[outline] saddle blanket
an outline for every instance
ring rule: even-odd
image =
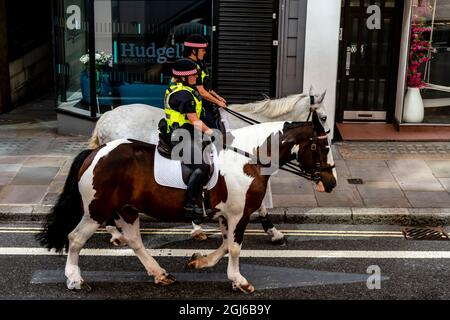
[[[168,159],[160,155],[156,147],[155,151],[154,164],[154,173],[155,179],[158,184],[163,186],[181,189],[187,189],[187,185],[184,183],[182,175],[181,161]],[[217,151],[213,145],[212,160],[213,165],[214,163],[214,171],[210,179],[206,185],[207,190],[210,190],[216,186],[218,180],[219,172],[219,161]]]

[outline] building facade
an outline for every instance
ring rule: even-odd
[[[233,104],[261,100],[266,95],[274,98],[307,91],[311,85],[319,92],[327,90],[325,105],[328,111],[330,124],[361,122],[387,123],[398,125],[450,125],[450,5],[447,0],[237,0],[158,0],[125,1],[121,0],[55,0],[53,5],[55,49],[55,79],[57,91],[59,128],[61,132],[87,133],[101,114],[119,105],[141,103],[162,107],[163,93],[170,79],[170,65],[182,56],[184,39],[190,34],[202,34],[210,40],[207,61],[214,87]],[[88,63],[89,52],[92,59],[97,52],[95,66]],[[419,103],[412,98],[414,91],[421,93]],[[90,82],[91,77],[95,77],[95,84]]]
[[[1,0],[0,5],[0,113],[8,112],[18,105],[31,100],[52,90],[53,78],[52,25],[51,4],[51,0],[44,0],[37,2],[31,2],[23,0],[11,1]]]

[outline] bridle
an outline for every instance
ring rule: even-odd
[[[316,132],[314,132],[314,137],[310,138],[307,146],[309,146],[311,151],[312,155],[313,168],[311,173],[307,171],[299,160],[298,156],[302,151],[305,146],[296,153],[296,159],[298,163],[298,172],[301,176],[313,181],[318,182],[321,178],[321,171],[331,170],[335,168],[335,165],[321,166],[320,155],[317,147],[318,141],[328,139],[327,134],[317,136]]]
[[[328,139],[329,130],[322,135],[318,136],[314,130],[314,136],[308,140],[310,142],[297,152],[295,157],[297,162],[297,164],[292,163],[292,160],[284,165],[288,168],[279,167],[279,169],[313,181],[318,182],[321,178],[321,172],[334,169],[336,165],[321,166],[320,156],[317,145],[320,140]],[[306,170],[299,160],[298,155],[306,146],[309,146],[312,153],[313,167],[311,171]],[[261,122],[241,114],[235,111],[225,108],[227,112],[241,120],[251,125],[260,124]],[[245,156],[254,160],[255,156],[245,151],[238,149],[238,148],[225,145],[225,147],[237,153]],[[308,115],[306,123],[310,122],[311,115],[316,111],[311,107]],[[314,103],[314,96],[310,96],[310,102],[312,106]]]

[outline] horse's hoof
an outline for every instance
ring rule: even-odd
[[[255,288],[249,283],[248,283],[244,285],[237,284],[233,282],[232,287],[233,291],[240,291],[244,293],[245,294],[250,294],[254,292],[255,290]]]
[[[286,242],[285,236],[279,231],[275,228],[270,228],[272,229],[267,230],[267,234],[269,237],[272,244],[277,245],[284,245]]]
[[[162,286],[168,286],[176,282],[176,278],[173,275],[169,274],[163,274],[163,275],[156,277],[155,278],[155,284]]]
[[[281,238],[275,239],[271,239],[271,243],[274,245],[278,245],[282,246],[287,245],[287,240],[284,236]]]
[[[188,262],[186,263],[185,268],[185,269],[190,270],[196,269],[198,268],[199,260],[204,257],[206,257],[199,253],[194,253]]]
[[[67,280],[67,289],[70,291],[77,293],[81,292],[85,292],[88,293],[92,291],[92,287],[90,285],[83,281],[75,283],[71,283],[70,280]]]
[[[204,241],[208,238],[206,234],[203,230],[196,230],[196,231],[192,233],[192,238],[197,241]]]
[[[111,239],[110,241],[114,246],[121,247],[126,246],[127,244],[123,242],[118,239]]]

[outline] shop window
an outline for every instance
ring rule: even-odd
[[[420,96],[423,103],[423,119],[419,118],[412,122],[418,122],[438,124],[450,124],[450,6],[448,0],[414,0],[413,4],[411,22],[411,38],[409,50],[408,78],[408,88],[420,88]],[[407,110],[414,110],[412,105],[406,105],[412,99],[406,99],[404,110],[403,118],[408,120]]]
[[[69,83],[64,86],[60,108],[70,108],[85,114],[90,114],[90,84],[88,64],[89,37],[95,37],[97,58],[96,59],[96,92],[98,104],[97,114],[101,114],[117,106],[136,103],[140,103],[163,108],[164,93],[171,80],[171,66],[175,61],[183,56],[183,42],[190,34],[200,34],[211,40],[212,0],[158,0],[136,1],[114,0],[96,0],[95,5],[95,35],[90,35],[85,28],[76,28],[70,31],[64,26],[65,41],[60,47],[61,51],[70,51],[72,56],[64,55],[60,56],[64,66],[69,69],[65,80]],[[71,5],[77,5],[81,10],[81,26],[85,24],[87,15],[85,1],[70,1],[60,1],[61,8],[59,14],[68,20],[67,8]],[[212,48],[210,44],[206,58],[206,66],[211,70]],[[76,37],[71,42],[66,39],[69,32],[76,33]]]

